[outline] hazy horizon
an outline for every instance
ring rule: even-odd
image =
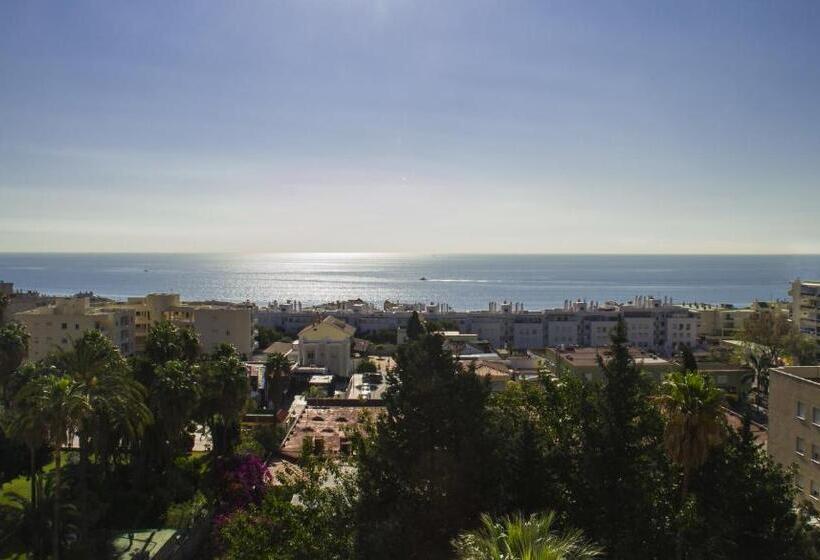
[[[100,3],[83,0],[67,4],[10,1],[0,9],[0,252],[154,253],[375,252],[422,254],[790,255],[820,253],[820,157],[820,4],[687,3],[453,2],[320,1],[250,2],[235,6],[197,2]]]
[[[410,256],[457,256],[462,255],[479,256],[631,256],[687,257],[708,256],[725,256],[729,257],[756,256],[762,257],[771,256],[820,256],[820,252],[792,253],[732,253],[718,252],[710,253],[706,252],[696,253],[620,252],[492,252],[468,251],[449,252],[407,251],[242,251],[89,251],[66,250],[62,251],[38,250],[22,251],[0,250],[0,255],[4,254],[13,255],[17,254],[94,255],[224,255],[231,256],[254,255],[332,255],[336,256],[347,255],[387,255]]]

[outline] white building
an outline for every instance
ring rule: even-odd
[[[698,340],[697,317],[692,311],[665,300],[637,297],[626,304],[587,302],[566,302],[563,308],[538,311],[526,311],[521,304],[507,303],[490,305],[487,311],[458,312],[440,304],[419,312],[424,320],[454,322],[459,331],[473,333],[496,348],[507,347],[516,350],[541,349],[548,347],[573,346],[604,346],[610,344],[609,336],[620,317],[627,323],[628,340],[640,349],[670,355],[684,345],[695,346]],[[337,317],[363,333],[404,328],[412,313],[406,306],[399,307],[390,305],[389,311],[357,310],[323,311],[273,307],[258,309],[254,312],[257,323],[293,334],[327,316]]]
[[[300,331],[298,348],[299,356],[299,365],[303,367],[310,367],[323,368],[330,374],[347,377],[352,373],[352,366],[351,353],[353,336],[355,332],[355,328],[340,320],[327,316],[325,319],[307,326]]]
[[[814,281],[802,281],[798,279],[793,282],[790,292],[792,299],[792,320],[796,328],[800,333],[812,337],[820,346],[820,280]]]

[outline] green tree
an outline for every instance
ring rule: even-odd
[[[413,310],[413,312],[407,323],[406,332],[408,340],[413,341],[418,339],[425,333],[425,329],[417,312]]]
[[[812,337],[798,333],[793,333],[788,339],[786,348],[786,352],[792,359],[793,365],[814,365],[818,363],[818,354],[820,354],[820,347]]]
[[[167,468],[175,457],[185,454],[190,449],[192,428],[192,422],[198,407],[201,392],[199,366],[180,360],[172,360],[156,366],[148,393],[148,404],[155,420],[140,443],[143,447],[144,461],[153,465],[156,470],[160,472]]]
[[[20,366],[28,351],[29,335],[23,325],[15,322],[0,327],[0,389],[2,389],[1,397],[3,402],[8,402],[9,395],[6,394],[6,388],[12,375]]]
[[[250,387],[244,366],[234,350],[232,355],[209,359],[202,364],[202,392],[200,401],[199,414],[209,428],[213,443],[213,451],[216,457],[228,455],[239,438],[239,423],[247,403]]]
[[[34,379],[25,385],[14,398],[12,422],[12,429],[15,433],[28,434],[32,439],[32,446],[44,440],[53,451],[55,464],[53,488],[52,539],[52,554],[55,559],[59,559],[61,524],[60,520],[61,500],[62,450],[77,431],[83,421],[92,411],[86,389],[79,383],[64,375],[48,374]]]
[[[433,333],[438,331],[453,330],[458,331],[460,327],[455,321],[450,320],[446,319],[435,321],[426,321],[426,332]]]
[[[145,353],[153,364],[160,364],[172,360],[183,360],[189,362],[195,361],[200,352],[198,336],[191,327],[180,327],[168,321],[162,321],[149,328],[146,338]]]
[[[818,557],[810,538],[813,531],[808,524],[808,519],[800,517],[794,505],[796,496],[794,475],[773,461],[755,440],[746,421],[741,431],[729,430],[724,443],[713,451],[706,462],[693,476],[690,492],[697,497],[693,514],[694,522],[687,532],[686,544],[687,556],[693,559],[729,558],[770,559],[800,559]]]
[[[356,371],[358,373],[377,373],[378,369],[377,365],[369,359],[365,359],[360,362],[357,366]]]
[[[496,521],[487,514],[482,515],[480,529],[464,533],[457,538],[454,543],[458,560],[587,560],[602,556],[602,550],[585,539],[582,532],[578,530],[570,530],[562,532],[556,529],[556,516],[554,511],[525,517],[520,515],[508,516]]]
[[[274,411],[278,410],[281,403],[281,399],[283,387],[283,379],[290,371],[291,363],[282,353],[274,353],[269,355],[266,361],[265,370],[266,381],[265,386],[265,405],[273,407]]]
[[[725,434],[725,420],[721,407],[723,400],[722,391],[715,387],[709,377],[691,371],[684,373],[673,372],[663,383],[660,395],[655,399],[666,420],[664,440],[666,451],[671,461],[682,469],[681,495],[681,511],[685,511],[691,475],[705,463],[712,449],[720,444]],[[683,558],[683,528],[681,525],[676,548],[677,558]]]
[[[268,560],[274,558],[278,560],[351,560],[355,557],[355,480],[345,465],[339,467],[329,463],[313,460],[304,464],[297,475],[283,477],[279,485],[267,491],[260,504],[236,511],[218,528],[219,542],[223,551],[219,558],[225,560]]]
[[[578,441],[575,417],[577,390],[582,383],[571,376],[563,381],[544,375],[539,382],[509,382],[503,391],[491,395],[488,409],[492,432],[502,434],[496,452],[505,459],[505,473],[500,482],[504,488],[502,501],[498,504],[501,511],[518,511],[526,514],[538,512],[550,507],[566,507],[567,486],[572,468],[572,446]]]
[[[145,402],[146,392],[143,386],[134,379],[127,363],[107,337],[97,330],[88,330],[67,349],[60,349],[47,360],[59,370],[70,376],[84,393],[90,408],[79,424],[77,434],[79,446],[80,534],[83,539],[87,538],[91,516],[89,494],[90,460],[93,453],[101,467],[104,480],[107,474],[110,461],[117,450],[123,449],[136,442],[152,419],[151,413]]]
[[[462,371],[443,346],[443,338],[433,335],[424,335],[399,348],[396,370],[388,375],[388,387],[385,397],[386,413],[376,422],[373,432],[363,440],[359,452],[359,478],[360,492],[358,552],[362,558],[444,558],[450,555],[450,540],[460,531],[477,523],[481,512],[491,510],[498,501],[502,468],[500,458],[495,454],[497,439],[491,431],[487,408],[490,391],[487,383],[470,371]]]
[[[697,361],[691,349],[688,345],[683,345],[681,352],[681,367],[684,372],[698,372],[698,366]]]
[[[768,395],[769,375],[769,371],[775,364],[773,354],[765,347],[753,343],[745,346],[741,351],[741,361],[747,366],[752,369],[752,374],[743,378],[742,383],[746,383],[752,380],[754,385],[755,401],[758,407],[762,406],[764,398]]]
[[[774,311],[764,311],[755,313],[744,321],[740,334],[740,338],[749,345],[760,345],[768,354],[772,364],[777,364],[779,360],[786,350],[790,340],[794,333],[794,329],[785,313]]]
[[[256,328],[256,334],[255,338],[258,344],[258,347],[261,351],[265,349],[273,343],[280,341],[285,341],[288,337],[285,336],[283,332],[277,329],[266,327],[262,325],[258,325]]]
[[[577,421],[580,427],[579,444],[574,446],[578,471],[570,482],[571,498],[567,510],[573,524],[582,528],[614,558],[662,558],[672,546],[672,503],[669,482],[669,464],[663,448],[663,420],[649,399],[652,387],[651,381],[643,375],[629,353],[624,322],[620,319],[612,337],[608,360],[599,359],[604,378],[602,385],[590,384],[583,388],[578,403]]]
[[[9,296],[5,294],[0,294],[0,326],[5,322],[5,312],[8,307],[10,300]]]

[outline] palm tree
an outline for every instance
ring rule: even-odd
[[[714,386],[711,378],[696,372],[674,372],[666,379],[661,388],[661,394],[655,399],[666,421],[664,440],[666,451],[671,461],[681,467],[683,475],[681,486],[681,500],[683,505],[687,498],[691,474],[705,463],[712,448],[718,445],[725,437],[725,418],[721,407],[723,400],[723,392]],[[682,529],[678,534],[677,558],[683,557]]]
[[[758,408],[761,406],[762,396],[768,394],[768,387],[769,371],[775,363],[774,355],[769,351],[757,345],[750,345],[743,350],[742,360],[753,370],[752,375],[744,377],[743,381],[744,383],[750,380],[754,381],[755,400]]]
[[[168,321],[160,321],[148,330],[145,347],[145,353],[154,364],[160,364],[172,360],[184,360],[191,363],[196,359],[200,352],[198,336],[191,327],[180,327]]]
[[[280,386],[281,377],[290,371],[291,363],[282,353],[273,353],[267,359],[265,367],[265,406],[271,404],[269,388],[272,384],[274,388],[274,394],[273,405],[274,411],[278,410],[281,393]]]
[[[64,372],[79,384],[88,400],[91,410],[83,419],[78,429],[79,449],[79,477],[82,512],[80,520],[82,537],[88,534],[88,468],[92,452],[96,455],[98,463],[106,467],[113,452],[121,443],[136,440],[151,421],[151,413],[145,402],[145,389],[132,377],[125,361],[108,338],[99,331],[89,330],[73,343],[71,348],[58,350],[50,359],[60,371]]]
[[[207,424],[211,434],[213,443],[213,452],[216,457],[224,456],[230,453],[234,444],[233,438],[229,438],[232,430],[236,431],[247,403],[249,391],[249,384],[245,368],[238,356],[234,355],[212,360],[205,364],[202,373],[202,394],[199,405],[200,409],[199,415]]]
[[[0,294],[0,326],[4,321],[4,315],[10,301],[9,296],[5,294]]]
[[[13,399],[10,407],[2,417],[2,427],[9,437],[24,444],[29,452],[30,495],[29,500],[30,516],[33,520],[38,514],[38,485],[37,477],[39,470],[36,459],[37,451],[45,442],[47,434],[46,427],[40,417],[25,412],[25,408],[21,409],[17,402],[17,399]],[[32,536],[37,545],[37,557],[41,556],[39,532],[35,530]]]
[[[555,512],[547,512],[542,514],[534,514],[526,518],[520,515],[505,517],[497,522],[486,514],[481,515],[481,529],[461,534],[454,542],[458,560],[588,560],[602,555],[602,550],[585,539],[580,530],[570,530],[563,533],[556,531],[554,527],[556,516]]]
[[[28,350],[29,335],[23,325],[16,323],[11,323],[0,328],[0,391],[0,395],[5,403],[10,395],[6,395],[6,386],[11,375],[21,364]]]
[[[60,511],[61,507],[60,498],[62,466],[61,452],[76,432],[84,418],[90,414],[91,406],[84,387],[79,383],[66,376],[52,373],[33,379],[26,384],[15,397],[15,420],[24,431],[31,434],[33,438],[42,435],[43,439],[54,451],[55,468],[54,472],[53,525],[52,546],[54,558],[59,560]]]

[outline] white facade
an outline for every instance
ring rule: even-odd
[[[607,346],[610,342],[609,337],[620,316],[626,321],[628,341],[641,349],[667,354],[677,351],[682,344],[696,345],[698,336],[696,315],[689,309],[645,297],[627,305],[612,304],[600,305],[596,302],[567,304],[563,309],[551,309],[538,312],[526,311],[519,305],[498,305],[487,311],[465,312],[422,312],[423,320],[448,321],[456,324],[459,331],[473,333],[496,348],[508,347],[517,350],[536,349],[565,346]],[[325,315],[339,318],[363,333],[405,327],[411,315],[411,311],[381,311],[361,312],[339,311],[286,311],[276,308],[263,308],[255,311],[255,317],[259,325],[278,328],[293,335]]]
[[[802,334],[813,338],[820,345],[820,281],[802,281],[798,279],[793,282],[790,294],[792,297],[792,320],[797,330]]]

